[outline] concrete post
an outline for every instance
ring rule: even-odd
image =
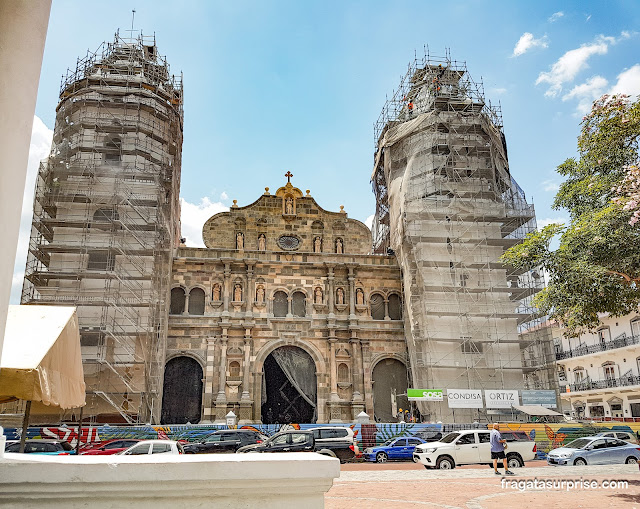
[[[52,0],[2,0],[0,4],[0,113],[0,184],[0,237],[2,241],[0,245],[0,358],[2,350],[17,245],[31,134],[44,48]]]

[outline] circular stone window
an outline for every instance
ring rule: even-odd
[[[300,240],[298,237],[290,235],[283,235],[278,238],[277,243],[280,248],[284,250],[297,250],[300,244]]]

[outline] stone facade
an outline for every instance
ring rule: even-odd
[[[195,359],[202,368],[202,389],[201,420],[220,422],[231,409],[244,422],[260,422],[264,396],[263,377],[270,376],[264,364],[271,353],[283,346],[296,346],[310,356],[315,366],[317,383],[316,420],[320,422],[351,421],[363,410],[374,417],[373,370],[380,360],[393,359],[406,366],[407,360],[401,313],[401,274],[394,257],[370,254],[370,231],[362,222],[347,218],[346,212],[328,212],[318,206],[307,190],[306,196],[289,183],[272,195],[266,193],[253,204],[213,216],[204,225],[203,234],[207,249],[180,248],[174,258],[172,281],[172,306],[169,322],[167,361],[183,357]],[[169,398],[173,381],[165,378],[165,398]],[[372,315],[372,297],[379,310]]]

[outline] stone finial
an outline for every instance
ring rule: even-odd
[[[232,208],[238,208],[237,202],[238,201],[234,199],[233,202]]]
[[[306,192],[306,196],[308,197],[312,196],[310,194],[310,190],[307,189]]]
[[[268,195],[266,196],[270,195],[269,191],[269,187],[265,187],[265,190],[264,195]]]
[[[342,213],[346,214],[346,211],[344,209],[344,205],[340,205],[340,213]]]

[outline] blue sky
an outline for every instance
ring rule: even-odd
[[[373,162],[373,127],[387,96],[392,94],[415,51],[420,55],[427,44],[432,54],[442,55],[448,47],[454,60],[465,61],[473,78],[484,83],[486,98],[501,105],[512,173],[536,207],[539,224],[565,215],[549,208],[559,181],[554,170],[565,158],[575,155],[580,119],[594,97],[614,89],[640,95],[640,33],[640,3],[632,0],[599,2],[379,1],[183,1],[115,1],[96,3],[53,0],[39,90],[30,169],[47,144],[48,130],[53,128],[61,74],[89,49],[94,50],[105,40],[111,40],[116,29],[127,30],[131,25],[131,9],[136,9],[135,28],[156,36],[159,52],[167,57],[173,72],[184,72],[185,122],[182,175],[183,231],[191,245],[201,245],[198,231],[205,219],[237,199],[240,206],[254,201],[268,185],[273,191],[285,182],[284,173],[291,170],[295,186],[308,190],[324,208],[337,211],[342,204],[351,217],[365,221],[374,211],[374,200],[369,181]],[[28,184],[21,231],[26,232],[30,220],[32,180]],[[26,242],[21,239],[14,281],[21,280]]]

